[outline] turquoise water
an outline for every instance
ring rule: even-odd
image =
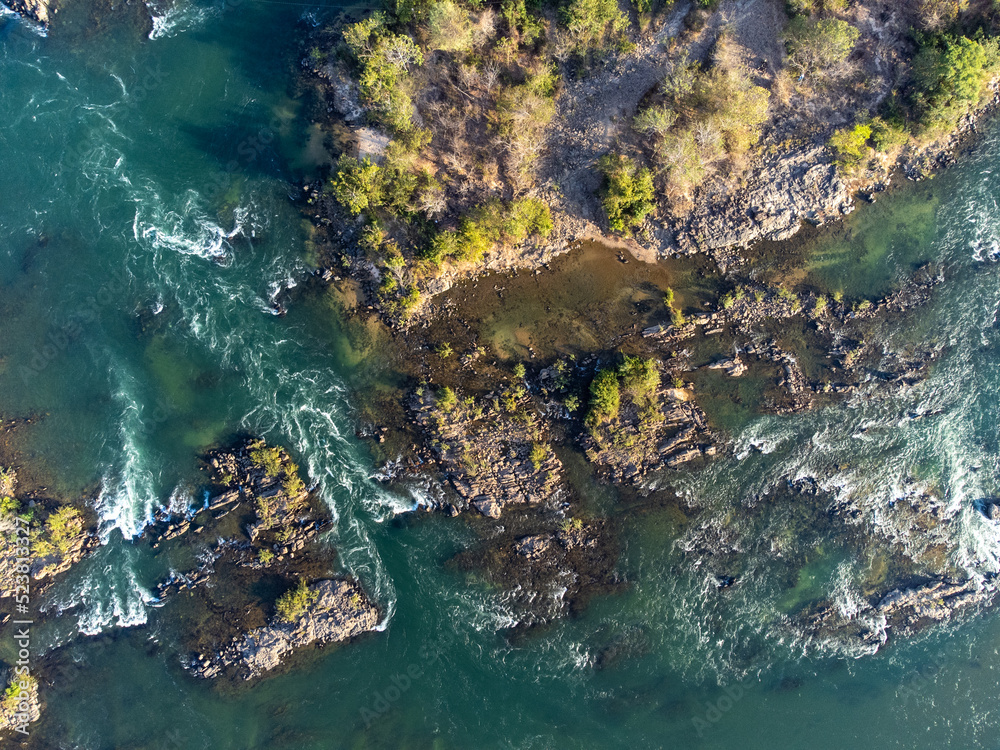
[[[879,285],[891,285],[924,258],[942,263],[947,281],[928,308],[875,334],[886,347],[939,346],[944,354],[927,382],[888,396],[873,385],[845,404],[810,414],[760,418],[741,410],[732,455],[699,472],[655,480],[648,497],[610,510],[621,536],[624,593],[595,599],[583,613],[512,645],[500,632],[513,621],[506,597],[443,563],[474,536],[462,520],[400,515],[420,498],[421,487],[388,490],[372,479],[379,469],[355,438],[350,383],[361,377],[341,344],[334,310],[320,302],[291,300],[287,317],[271,314],[308,276],[306,229],[290,200],[305,138],[301,101],[292,96],[295,28],[338,8],[264,2],[181,3],[147,38],[120,19],[97,29],[71,22],[44,37],[10,17],[0,18],[0,414],[42,416],[22,437],[55,490],[96,500],[106,545],[54,592],[51,605],[66,609],[44,632],[45,647],[62,646],[58,679],[42,687],[47,709],[31,740],[40,748],[592,748],[615,747],[739,748],[997,747],[1000,618],[986,610],[910,642],[895,641],[875,652],[794,635],[783,616],[800,604],[827,596],[847,610],[866,592],[884,548],[904,549],[916,560],[943,545],[950,564],[985,580],[999,568],[1000,534],[971,507],[1000,488],[997,399],[1000,375],[999,207],[1000,133],[992,132],[965,165],[934,180],[932,210],[883,197],[878,208],[912,229],[897,246],[883,224],[855,217],[849,243],[816,245],[813,266],[825,284],[860,284],[851,269],[877,266]],[[386,612],[383,630],[342,648],[325,650],[300,669],[232,696],[188,677],[179,667],[168,610],[154,608],[148,594],[161,565],[132,540],[154,508],[198,493],[197,451],[239,431],[258,432],[293,449],[338,518],[335,541],[343,567],[359,577]],[[902,501],[915,484],[941,493],[948,523],[931,534],[915,531]],[[711,583],[716,563],[691,551],[704,533],[729,538],[741,582],[722,593]],[[860,511],[850,522],[808,499],[760,500],[799,477],[813,477],[831,497]],[[685,519],[659,490],[670,485],[696,510]]]

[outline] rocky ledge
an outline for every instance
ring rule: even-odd
[[[188,666],[192,673],[203,678],[213,678],[227,673],[243,680],[255,679],[276,668],[293,652],[308,646],[318,646],[346,640],[377,628],[379,620],[378,609],[368,601],[360,587],[354,582],[342,580],[321,580],[307,587],[309,599],[314,600],[307,610],[292,621],[286,621],[279,618],[267,626],[255,629],[235,639],[232,644],[212,655],[199,655],[191,660]]]

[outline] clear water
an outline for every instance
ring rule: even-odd
[[[998,253],[1000,133],[990,134],[965,165],[922,187],[933,199],[883,198],[876,208],[895,223],[850,221],[851,239],[821,239],[802,249],[818,282],[861,296],[903,278],[915,262],[930,258],[944,265],[947,281],[926,310],[878,334],[888,348],[931,343],[946,351],[927,382],[888,397],[869,390],[837,408],[789,417],[734,417],[734,456],[672,482],[704,514],[688,526],[668,504],[618,508],[627,592],[594,601],[583,614],[513,646],[496,632],[510,621],[503,595],[441,564],[472,537],[462,520],[398,516],[415,502],[418,490],[390,493],[370,478],[379,470],[356,440],[348,383],[358,379],[356,352],[343,341],[336,310],[319,299],[293,306],[286,317],[271,315],[274,298],[307,276],[307,230],[288,198],[308,133],[291,93],[295,24],[339,8],[266,2],[192,3],[182,1],[145,39],[119,20],[94,31],[81,22],[44,38],[12,17],[0,17],[0,414],[43,416],[22,436],[53,489],[96,499],[107,544],[53,594],[69,610],[45,631],[46,646],[66,643],[72,667],[43,689],[47,712],[32,736],[39,747],[97,748],[628,747],[731,748],[997,747],[1000,619],[990,610],[872,654],[792,637],[781,615],[812,598],[832,595],[846,607],[872,583],[882,545],[897,544],[924,555],[926,543],[896,503],[913,481],[941,492],[952,520],[942,532],[951,564],[981,577],[997,571],[1000,535],[972,509],[972,500],[996,494],[1000,483],[997,402],[1000,374]],[[336,514],[339,558],[386,608],[385,629],[238,695],[222,694],[180,670],[166,611],[151,607],[146,592],[160,570],[132,539],[154,507],[197,492],[197,451],[238,431],[258,432],[292,447]],[[747,549],[739,583],[722,596],[710,583],[710,567],[681,552],[685,541],[700,523],[716,523]],[[802,475],[864,510],[855,524],[821,519],[823,508],[777,506],[766,514],[748,512],[747,501]],[[810,550],[794,565],[774,555],[771,541]],[[905,243],[885,227],[903,225]]]

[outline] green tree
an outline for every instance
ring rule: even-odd
[[[828,146],[836,153],[838,166],[844,170],[849,170],[859,165],[867,154],[867,141],[872,135],[872,128],[870,124],[860,123],[851,128],[844,128],[836,131],[828,142]]]
[[[339,203],[349,210],[352,215],[357,215],[365,211],[380,206],[383,200],[381,172],[380,167],[367,158],[361,161],[354,157],[344,156],[339,160],[337,170],[332,181],[333,195]]]
[[[615,369],[606,369],[598,372],[590,384],[590,409],[586,418],[586,422],[589,426],[594,427],[604,421],[614,419],[618,414],[620,407],[620,387]]]
[[[286,622],[293,622],[307,612],[312,605],[317,601],[319,593],[309,588],[305,580],[301,579],[298,587],[289,590],[279,597],[276,602],[276,609],[279,619]]]
[[[998,63],[997,40],[987,40],[983,43],[961,36],[942,35],[925,43],[913,62],[913,77],[916,90],[914,99],[922,121],[926,127],[949,128],[971,108],[978,105],[985,82]]]
[[[411,129],[412,102],[406,89],[409,66],[423,64],[423,53],[410,36],[389,32],[384,14],[376,13],[366,19],[346,27],[343,36],[345,42],[360,66],[359,84],[363,102],[374,110],[384,124],[397,131],[403,132]]]
[[[629,233],[633,227],[638,226],[654,208],[653,200],[654,190],[650,169],[638,167],[627,155],[610,154],[601,158],[598,165],[605,177],[606,182],[603,192],[602,201],[610,227],[614,232]]]

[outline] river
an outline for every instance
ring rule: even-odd
[[[407,516],[420,491],[390,491],[374,479],[380,468],[354,435],[358,417],[352,391],[365,377],[334,304],[295,294],[310,275],[309,233],[290,197],[310,165],[303,102],[295,90],[296,29],[340,11],[337,3],[177,2],[146,37],[120,18],[95,26],[80,12],[46,36],[8,14],[0,20],[0,415],[41,417],[18,436],[39,480],[59,495],[92,497],[100,513],[103,547],[54,590],[49,605],[64,612],[44,630],[40,649],[62,648],[63,678],[43,687],[44,718],[33,730],[32,745],[65,748],[739,748],[997,747],[1000,620],[991,609],[872,652],[792,636],[781,615],[814,596],[830,596],[846,609],[859,598],[884,544],[921,556],[929,544],[899,509],[915,484],[936,490],[950,520],[942,533],[951,564],[985,580],[1000,568],[1000,533],[973,505],[1000,490],[1000,327],[1000,206],[1000,130],[993,126],[957,168],[864,207],[840,227],[797,242],[807,280],[825,290],[856,297],[884,293],[931,260],[946,274],[930,305],[878,334],[886,348],[938,347],[943,353],[926,382],[889,394],[865,389],[842,404],[787,417],[721,409],[714,417],[731,430],[733,451],[708,467],[673,479],[677,492],[736,537],[747,552],[739,586],[722,596],[682,548],[689,533],[666,504],[618,512],[625,592],[594,599],[582,613],[512,644],[500,631],[511,622],[503,594],[443,562],[471,540],[469,528],[449,518]],[[343,569],[359,577],[386,614],[381,631],[344,647],[327,649],[302,667],[234,695],[214,690],[180,670],[173,626],[148,594],[161,568],[132,541],[156,508],[198,494],[198,452],[243,431],[290,447],[337,517],[334,540]],[[746,513],[746,503],[802,476],[864,511],[853,524],[830,522],[823,509],[777,504],[768,514]],[[768,539],[810,550],[792,569]],[[273,314],[291,298],[287,316]]]

